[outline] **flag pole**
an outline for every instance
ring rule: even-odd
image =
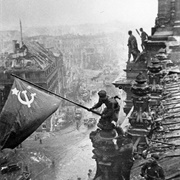
[[[11,74],[11,76],[12,76],[23,81],[36,87],[44,91],[54,95],[69,102],[78,106],[84,109],[86,109],[86,110],[96,114],[97,115],[101,116],[101,114],[93,110],[91,110],[88,108],[82,105],[70,100],[59,95],[44,88],[31,82],[24,79],[14,74]]]

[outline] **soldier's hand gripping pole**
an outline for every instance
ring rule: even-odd
[[[26,80],[14,74],[12,74],[10,75],[21,80],[38,88],[49,93],[54,95],[58,97],[74,104],[78,106],[91,112],[97,115],[101,116],[103,115],[86,107],[82,105],[72,101],[59,95],[44,88],[40,86]]]
[[[75,104],[80,107],[86,109],[86,110],[91,112],[97,115],[101,116],[103,115],[97,112],[98,111],[91,110],[91,109],[86,107],[82,105],[71,101],[66,99],[68,101],[74,104]]]

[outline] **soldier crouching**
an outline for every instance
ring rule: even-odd
[[[120,112],[120,107],[116,99],[117,98],[121,99],[120,98],[116,96],[115,97],[111,97],[107,96],[106,91],[102,90],[98,92],[99,98],[99,100],[97,104],[96,104],[91,108],[89,109],[91,110],[99,108],[102,104],[105,104],[106,106],[107,107],[103,110],[102,115],[99,121],[98,126],[102,129],[106,126],[111,125],[112,120],[113,121],[117,122],[118,118],[119,110]]]

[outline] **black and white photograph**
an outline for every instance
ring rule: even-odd
[[[180,180],[180,0],[0,0],[0,180]]]

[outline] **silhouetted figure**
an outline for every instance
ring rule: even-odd
[[[106,91],[102,90],[98,92],[99,98],[99,100],[97,104],[96,104],[91,108],[89,109],[91,110],[99,108],[102,104],[105,104],[106,106],[107,107],[103,110],[102,115],[100,119],[99,124],[104,125],[102,124],[111,123],[113,121],[117,122],[118,118],[119,110],[120,112],[120,107],[116,99],[117,98],[119,97],[111,97],[107,96]]]
[[[76,128],[78,130],[79,130],[81,123],[82,114],[80,110],[76,110],[74,120],[75,118]]]
[[[93,170],[89,169],[88,174],[88,180],[92,180],[92,171]]]
[[[26,164],[25,169],[25,171],[28,172],[29,170],[28,171],[28,166]]]
[[[145,43],[148,39],[148,35],[147,34],[143,29],[144,28],[140,28],[141,36],[141,44],[142,50],[145,50]]]
[[[131,30],[129,31],[128,32],[129,36],[128,40],[128,44],[127,44],[129,49],[128,50],[128,62],[129,62],[131,58],[131,54],[133,57],[133,61],[135,61],[137,57],[140,52],[138,49],[137,41],[134,35],[133,35]]]
[[[160,157],[156,154],[152,154],[151,157],[151,159],[146,163],[145,163],[141,169],[141,174],[139,174],[147,180],[165,180],[165,177],[163,168],[159,165],[157,161],[159,158]]]
[[[56,161],[52,160],[51,168],[55,168],[55,162]]]

